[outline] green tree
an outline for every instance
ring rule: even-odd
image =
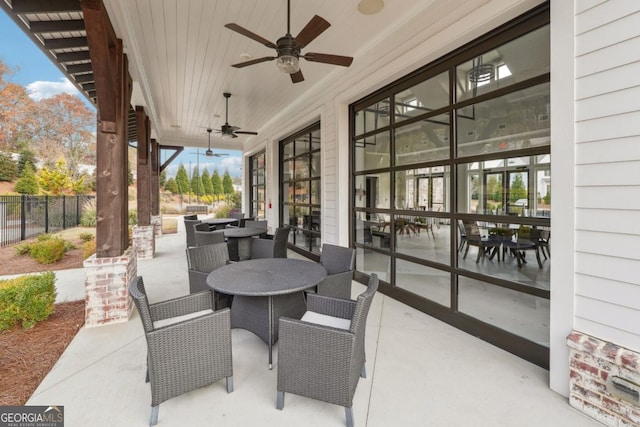
[[[131,167],[131,162],[127,161],[127,184],[129,185],[133,185],[134,183],[134,179]]]
[[[177,194],[179,193],[177,181],[172,177],[167,180],[167,181],[164,186],[165,191],[169,191],[173,194]]]
[[[225,195],[226,200],[227,199],[234,193],[233,182],[229,173],[227,169],[225,171],[222,182],[223,186],[223,191]]]
[[[513,180],[510,185],[509,191],[510,191],[509,199],[512,203],[520,199],[527,199],[527,189],[524,183],[522,173],[518,173],[513,176]]]
[[[26,148],[20,151],[20,156],[18,162],[18,176],[22,176],[26,163],[30,163],[32,167],[32,172],[34,172],[36,166],[37,160],[36,162],[35,154],[30,150]]]
[[[190,188],[190,184],[188,175],[186,170],[183,164],[181,163],[178,168],[176,176],[177,189],[179,194],[183,195],[188,193]]]
[[[4,153],[0,153],[0,181],[13,181],[18,175],[18,168],[16,162],[14,162],[11,156]]]
[[[160,187],[165,187],[167,180],[167,175],[166,170],[164,170],[160,173],[159,178],[159,183]]]
[[[68,173],[66,161],[61,156],[56,163],[55,168],[44,167],[39,172],[39,185],[45,193],[53,195],[58,195],[71,192],[74,184]]]
[[[220,195],[224,194],[224,190],[222,181],[219,175],[217,170],[214,170],[214,172],[211,178],[212,188],[212,193],[214,197],[215,195],[216,201],[219,201]]]
[[[39,186],[38,182],[33,166],[30,162],[26,162],[23,169],[20,179],[16,182],[15,187],[15,191],[21,194],[26,194],[33,195],[38,194],[39,190]]]
[[[203,186],[203,194],[210,196],[213,195],[213,189],[210,175],[206,167],[203,171],[201,178]]]
[[[196,194],[198,197],[203,194],[203,185],[199,172],[198,166],[196,166],[193,171],[191,178],[190,184],[192,193]]]

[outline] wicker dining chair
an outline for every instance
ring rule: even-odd
[[[224,243],[225,241],[224,230],[202,231],[197,230],[194,232],[195,242],[195,246],[202,246],[219,243]]]
[[[233,392],[233,372],[230,319],[230,310],[226,308],[215,312],[212,291],[206,291],[149,305],[142,277],[138,277],[129,290],[139,313],[144,330],[147,343],[147,379],[151,387],[151,412],[150,425],[156,425],[158,418],[159,404],[175,397],[226,378],[227,393]]]
[[[187,247],[190,247],[195,246],[195,230],[194,226],[201,223],[201,221],[199,220],[184,220],[185,229],[186,233],[186,243]]]
[[[229,251],[226,243],[218,243],[210,245],[199,246],[186,249],[189,283],[189,287],[190,293],[196,293],[205,290],[209,290],[206,280],[210,272],[229,263]],[[215,298],[215,307],[218,309],[231,306],[233,296],[216,292],[214,292]]]
[[[356,252],[354,248],[350,248],[323,243],[320,259],[320,264],[324,266],[327,271],[327,276],[317,287],[316,292],[321,295],[337,298],[351,299],[351,289],[353,274],[355,267],[355,258]]]
[[[345,407],[346,423],[348,427],[353,427],[354,423],[352,407],[354,394],[360,377],[366,378],[365,361],[365,333],[367,316],[378,285],[378,278],[376,274],[371,274],[367,288],[355,301],[326,297],[315,294],[308,294],[307,311],[301,320],[283,317],[279,321],[278,368],[276,409],[283,409],[285,392],[299,395]]]
[[[251,240],[251,259],[266,258],[287,258],[287,244],[290,227],[278,227],[272,239],[266,239],[260,238]]]

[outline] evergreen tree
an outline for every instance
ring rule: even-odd
[[[188,175],[186,170],[183,164],[180,164],[177,172],[175,180],[177,184],[178,193],[182,195],[188,193],[190,188],[190,184]]]
[[[510,201],[514,202],[520,199],[527,199],[527,190],[524,183],[522,173],[518,173],[513,176],[513,180],[511,184],[509,189],[510,193],[509,197]]]
[[[212,194],[213,196],[213,189],[211,181],[211,178],[207,169],[205,168],[202,174],[201,178],[203,185],[203,194],[211,196]]]
[[[215,197],[218,202],[220,196],[224,193],[223,184],[216,168],[211,178],[212,188],[212,193]]]
[[[225,196],[228,200],[228,197],[234,193],[233,182],[228,171],[229,170],[225,170],[222,183],[223,183],[223,191],[225,195]]]
[[[44,167],[39,172],[39,186],[48,194],[55,195],[59,195],[71,192],[75,184],[69,174],[66,161],[62,158],[59,158],[56,164],[55,168]]]
[[[13,181],[18,175],[18,170],[16,162],[14,162],[11,156],[4,153],[0,153],[0,181]]]
[[[36,173],[35,172],[36,164],[36,159],[34,153],[28,149],[24,149],[20,151],[20,156],[17,167],[18,169],[18,175],[22,177],[23,172],[26,164],[30,163],[32,167],[32,172]]]
[[[39,184],[32,165],[30,162],[25,162],[23,170],[20,179],[16,182],[15,187],[15,191],[21,194],[25,194],[34,195],[38,194],[39,190]]]
[[[165,191],[169,191],[173,194],[177,194],[179,193],[177,181],[172,177],[167,180],[167,181],[164,186]]]
[[[202,195],[203,193],[203,189],[202,182],[200,178],[198,166],[196,166],[193,171],[192,174],[190,183],[191,191],[198,196]]]
[[[167,181],[167,177],[166,170],[164,170],[160,173],[159,178],[159,183],[160,187],[165,187]]]

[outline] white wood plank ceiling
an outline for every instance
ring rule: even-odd
[[[225,118],[225,91],[232,93],[229,103],[229,123],[247,131],[257,131],[295,101],[306,96],[317,85],[326,85],[347,75],[349,68],[300,60],[305,81],[293,85],[290,77],[277,69],[274,60],[239,69],[230,66],[244,60],[276,55],[275,51],[223,26],[227,23],[235,23],[274,43],[286,33],[287,1],[280,0],[104,0],[118,37],[122,38],[131,66],[134,88],[132,105],[143,105],[151,119],[154,137],[163,145],[196,146],[207,147],[206,127],[220,128]],[[331,27],[308,45],[302,52],[317,52],[355,57],[352,67],[358,66],[359,54],[377,43],[417,12],[430,6],[432,0],[384,0],[385,8],[375,15],[364,15],[358,12],[357,6],[360,0],[291,0],[291,33],[294,37],[315,14],[330,22]],[[242,142],[253,136],[244,136],[231,140],[219,139],[214,132],[211,145],[217,148],[242,149]]]

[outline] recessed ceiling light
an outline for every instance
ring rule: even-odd
[[[357,7],[359,12],[365,15],[370,15],[375,14],[379,12],[383,9],[384,5],[384,0],[361,0]]]

